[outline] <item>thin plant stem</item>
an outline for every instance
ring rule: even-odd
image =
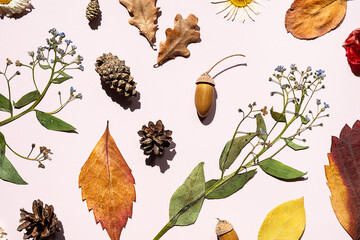
[[[39,104],[44,97],[50,86],[53,80],[53,79],[55,72],[56,60],[53,65],[51,74],[50,79],[44,89],[39,98],[28,108],[22,112],[14,116],[12,116],[0,122],[0,126],[2,126],[11,122],[32,111],[34,111],[35,107]],[[55,58],[56,56],[56,51],[55,53]]]
[[[240,56],[245,57],[245,55],[241,54],[234,54],[229,56],[228,56],[220,60],[211,67],[206,73],[207,74],[217,65],[221,62],[225,60],[226,59],[236,56]]]

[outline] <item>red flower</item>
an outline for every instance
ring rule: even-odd
[[[357,28],[350,34],[343,44],[344,49],[345,47],[348,63],[351,69],[354,74],[355,75],[360,77],[360,28]]]

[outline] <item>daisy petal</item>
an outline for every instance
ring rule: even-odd
[[[248,16],[252,21],[255,21],[253,17],[254,14],[253,13],[248,7],[244,7],[244,10]]]
[[[216,14],[218,14],[224,11],[229,8],[232,4],[229,2],[228,1],[225,5],[218,9],[218,10]]]
[[[235,14],[232,20],[233,22],[235,20],[239,10],[239,8],[236,8]]]
[[[254,3],[255,2],[252,2],[247,5],[247,6],[254,14],[259,15],[260,13],[257,9],[257,8]]]
[[[230,20],[232,17],[236,9],[236,6],[233,6],[231,10],[228,12],[224,18],[227,18],[227,20]]]
[[[246,18],[245,17],[247,14],[244,8],[240,9],[242,10],[241,17],[241,22],[244,23]]]
[[[213,4],[225,3],[229,1],[227,0],[221,0],[223,1],[211,2]]]

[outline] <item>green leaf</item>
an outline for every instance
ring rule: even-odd
[[[60,119],[50,114],[46,113],[36,110],[36,116],[41,125],[50,130],[61,131],[67,132],[74,131],[76,128]]]
[[[28,183],[24,181],[17,171],[11,163],[6,157],[7,156],[3,156],[2,162],[0,164],[0,178],[5,181],[11,182],[11,183],[24,185]]]
[[[300,111],[301,105],[297,103],[295,105],[295,112],[297,115]]]
[[[286,119],[285,114],[281,113],[280,113],[273,111],[273,106],[270,110],[270,113],[273,119],[278,122],[286,122]]]
[[[307,118],[301,115],[300,114],[301,122],[306,125],[306,124],[311,120]]]
[[[27,184],[21,177],[9,160],[6,158],[5,153],[6,142],[5,141],[4,135],[0,132],[0,179],[13,183],[18,184]]]
[[[256,171],[257,170],[252,170],[244,173],[238,174],[232,177],[227,181],[221,185],[207,196],[205,197],[208,199],[221,199],[226,198],[233,194],[239,190],[255,175]],[[206,190],[207,190],[219,180],[214,179],[209,181],[207,181],[205,186]]]
[[[229,168],[239,155],[244,147],[258,134],[256,133],[251,133],[243,136],[237,137],[233,140],[233,143],[232,140],[231,140],[227,142],[221,154],[219,162],[219,167],[221,171],[225,171],[224,170]],[[230,147],[231,144],[231,149]]]
[[[266,173],[274,177],[285,180],[291,180],[299,178],[307,174],[305,171],[305,173],[295,169],[280,162],[270,158],[269,158],[259,162],[259,164],[260,168]]]
[[[297,144],[293,142],[289,139],[288,138],[284,138],[285,141],[287,145],[288,146],[294,150],[296,151],[301,150],[303,150],[309,148],[309,146],[302,146]]]
[[[49,69],[52,67],[49,65],[43,65],[39,63],[39,65],[41,68],[47,70],[45,69]]]
[[[180,226],[184,226],[193,224],[196,220],[198,216],[202,206],[204,198],[205,189],[204,164],[202,161],[201,163],[197,165],[185,181],[175,192],[172,196],[170,202],[169,213],[169,217],[171,221],[175,216],[176,220],[175,225]]]
[[[26,94],[17,101],[16,104],[14,101],[14,107],[18,109],[19,109],[27,105],[32,102],[37,100],[39,98],[40,94],[38,90],[36,90],[31,92],[30,92]]]
[[[4,155],[5,157],[5,153],[6,143],[4,135],[0,132],[0,164],[2,164],[3,158]]]
[[[261,113],[259,113],[255,115],[257,124],[257,128],[256,133],[260,136],[258,137],[264,140],[266,140],[267,136],[267,134],[266,125]]]
[[[8,99],[4,96],[1,94],[0,95],[0,111],[11,112],[12,107],[10,102],[9,99]]]
[[[62,71],[60,71],[56,72],[60,74],[60,76],[59,76],[52,81],[52,83],[56,84],[60,84],[65,81],[72,78],[73,77],[69,75]]]

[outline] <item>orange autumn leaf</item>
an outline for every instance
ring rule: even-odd
[[[82,194],[82,200],[86,200],[88,209],[93,211],[96,223],[100,222],[102,228],[106,230],[111,240],[119,240],[121,233],[127,222],[128,218],[132,216],[132,207],[136,197],[134,185],[135,181],[130,169],[125,161],[109,131],[108,124],[105,132],[96,145],[81,170],[79,178],[79,184]]]
[[[331,192],[331,203],[338,220],[345,230],[351,235],[352,239],[356,240],[360,239],[360,218],[359,214],[360,210],[360,160],[360,122],[359,120],[354,124],[352,130],[347,124],[342,130],[339,138],[332,137],[331,153],[328,153],[329,165],[325,166],[326,177],[328,181],[327,184]]]
[[[191,14],[184,20],[181,15],[177,14],[174,21],[174,29],[168,28],[166,30],[166,42],[160,42],[160,47],[157,60],[157,66],[161,65],[168,60],[173,59],[177,56],[187,57],[191,54],[187,46],[192,43],[196,43],[200,38],[200,32],[196,29],[198,21],[198,19],[195,15]]]
[[[336,28],[341,22],[345,15],[347,7],[347,0],[295,0],[286,14],[285,21],[285,26],[288,32],[291,32],[294,37],[301,39],[313,39],[323,35]]]

